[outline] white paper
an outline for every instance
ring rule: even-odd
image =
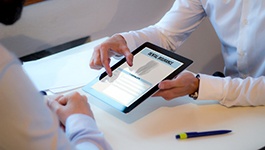
[[[95,78],[100,74],[105,71],[104,69],[98,70],[94,70],[89,67],[89,63],[95,46],[107,39],[105,38],[99,40],[82,45],[62,52],[34,61],[26,62],[22,65],[25,71],[34,83],[38,90],[49,90],[55,93],[65,91],[82,86],[88,83]],[[118,61],[115,59],[111,59],[111,65]]]

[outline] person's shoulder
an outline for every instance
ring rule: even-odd
[[[1,67],[5,64],[9,62],[14,59],[14,55],[9,52],[5,47],[0,44],[0,59],[1,57],[0,62],[0,67]]]

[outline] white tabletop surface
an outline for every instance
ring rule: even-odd
[[[196,101],[192,100],[188,97],[183,97],[168,101],[164,100],[159,97],[153,97],[148,99],[128,114],[124,114],[105,104],[94,98],[87,95],[96,119],[98,125],[101,131],[103,131],[107,140],[112,146],[114,150],[174,150],[178,149],[183,150],[188,150],[192,149],[201,150],[251,150],[258,149],[265,146],[265,107],[241,107],[227,108],[221,105],[216,101]],[[176,134],[182,132],[217,130],[221,130],[222,129],[232,130],[232,133],[215,136],[211,136],[181,140],[177,140],[175,137]],[[69,54],[69,52],[65,51],[55,56],[51,56],[47,59],[46,57],[47,62],[55,58],[58,62],[58,59],[63,59],[64,53]],[[80,46],[70,51],[79,51],[84,47]],[[89,47],[93,47],[99,41],[89,43]],[[76,91],[86,94],[80,88]],[[91,54],[93,49],[85,49]],[[32,70],[27,70],[29,74]]]
[[[177,150],[175,149],[188,150],[192,149],[201,150],[248,150],[262,148],[265,144],[265,107],[243,107],[227,108],[219,104],[215,101],[194,101],[187,97],[178,98],[169,102],[157,97],[155,98],[150,98],[128,114],[123,114],[103,104],[98,104],[99,102],[94,99],[89,98],[90,103],[92,103],[92,108],[95,114],[96,120],[100,129],[104,132],[107,139],[115,150],[134,150],[138,149],[149,150]],[[191,131],[219,130],[226,129],[232,130],[232,133],[223,135],[203,137],[183,140],[179,140],[175,139],[175,135],[180,132]]]

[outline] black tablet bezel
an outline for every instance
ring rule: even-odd
[[[172,79],[185,69],[190,65],[194,62],[193,61],[189,59],[177,54],[173,52],[160,47],[149,42],[146,42],[140,46],[131,53],[134,55],[138,53],[142,50],[147,47],[155,51],[165,55],[171,58],[179,61],[183,63],[183,64],[169,75],[164,78],[163,80],[170,79]],[[104,102],[112,106],[120,111],[124,113],[128,113],[141,103],[146,99],[152,95],[159,89],[157,84],[147,92],[139,98],[129,106],[128,107],[122,104],[112,100],[100,99]],[[111,67],[112,70],[114,70],[124,63],[126,63],[126,58],[122,58],[122,59]],[[99,76],[98,81],[99,81],[106,76],[108,75],[106,74],[108,73],[104,72]],[[92,86],[89,84],[83,88],[83,90],[89,93],[89,90],[86,89],[91,87],[88,86]],[[95,80],[91,82],[95,82],[92,84],[93,86],[96,81]]]

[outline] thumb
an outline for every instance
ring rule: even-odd
[[[160,90],[165,90],[170,89],[174,87],[175,87],[176,83],[173,82],[176,80],[165,80],[161,82],[160,82],[158,86]]]
[[[51,110],[57,114],[59,109],[62,107],[57,101],[48,99],[47,102],[48,105]]]

